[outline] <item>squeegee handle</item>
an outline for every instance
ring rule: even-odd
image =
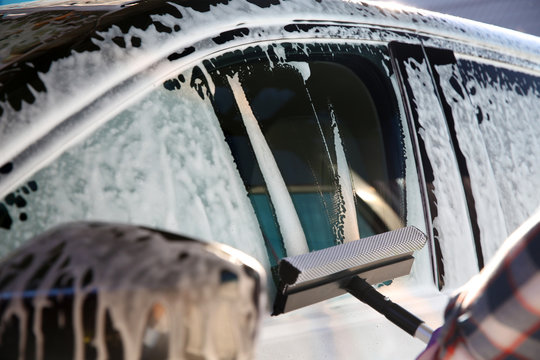
[[[427,343],[431,336],[432,330],[425,326],[423,321],[402,307],[392,301],[380,293],[363,279],[355,276],[351,279],[346,288],[349,293],[368,305],[383,315],[392,322],[411,335]]]

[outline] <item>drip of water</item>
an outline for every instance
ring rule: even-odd
[[[344,211],[339,213],[340,216],[344,216],[344,237],[343,241],[346,242],[354,241],[360,239],[359,229],[357,220],[354,200],[353,187],[349,171],[349,167],[346,158],[335,114],[333,109],[330,105],[330,113],[332,121],[332,125],[334,132],[334,140],[336,156],[337,173],[339,181],[339,186],[342,197],[342,202],[344,207]]]
[[[238,79],[238,74],[233,77],[227,77],[239,109],[256,157],[259,164],[265,164],[260,168],[267,186],[270,196],[276,210],[276,214],[281,229],[286,250],[288,256],[293,256],[303,254],[309,252],[306,239],[299,219],[283,178],[276,162],[260,128]]]

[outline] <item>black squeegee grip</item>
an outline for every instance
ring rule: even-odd
[[[414,336],[418,328],[423,322],[423,321],[386,297],[380,293],[363,279],[355,276],[350,281],[346,287],[346,289],[349,293],[368,305],[383,315],[392,322],[411,335]]]

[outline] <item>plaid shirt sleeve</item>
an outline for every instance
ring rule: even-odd
[[[436,359],[540,359],[540,211],[509,237],[495,256],[482,272],[469,282],[461,292],[451,300],[445,312],[445,323],[438,333],[436,347],[431,358]]]

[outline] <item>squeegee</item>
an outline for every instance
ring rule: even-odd
[[[426,241],[426,235],[415,227],[410,226],[404,228],[296,256],[281,259],[278,270],[279,280],[278,290],[274,303],[273,315],[278,315],[347,293],[349,293],[379,312],[395,324],[413,336],[427,343],[431,336],[432,331],[424,322],[408,311],[381,294],[372,286],[395,278],[409,274],[414,260],[413,253],[423,247]]]

